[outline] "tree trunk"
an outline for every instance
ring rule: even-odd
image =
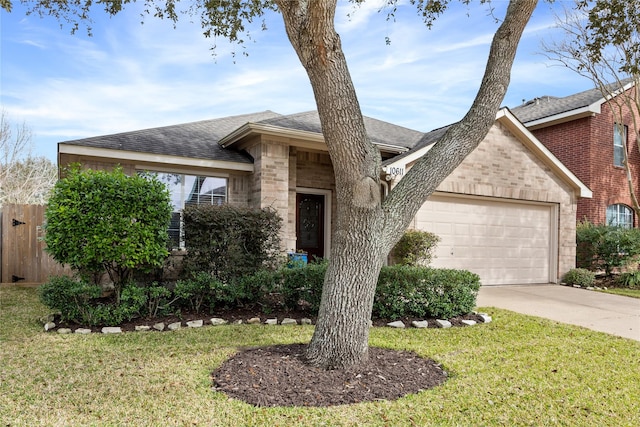
[[[469,112],[462,121],[452,127],[424,159],[414,166],[383,203],[380,199],[380,154],[367,137],[360,108],[339,39],[333,25],[336,2],[329,0],[300,1],[290,0],[276,0],[283,17],[288,36],[309,77],[315,96],[324,136],[335,172],[337,204],[336,225],[329,265],[326,275],[317,324],[307,352],[309,363],[327,369],[342,369],[365,362],[368,357],[369,325],[378,274],[389,251],[402,234],[420,207],[435,189],[485,137],[493,123],[509,83],[510,70],[520,36],[536,4],[537,0],[511,0],[505,20],[495,36],[482,85]]]

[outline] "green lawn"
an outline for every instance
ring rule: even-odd
[[[609,288],[605,290],[598,290],[601,292],[609,293],[619,295],[631,297],[636,298],[640,298],[640,289],[618,288]]]
[[[44,332],[36,319],[48,311],[38,303],[34,288],[4,287],[0,289],[0,426],[299,426],[511,426],[515,425],[552,426],[640,426],[640,412],[637,405],[640,394],[640,342],[620,338],[497,309],[486,309],[495,318],[492,323],[463,328],[425,330],[376,328],[371,332],[371,345],[414,351],[441,362],[452,376],[443,386],[393,401],[384,401],[326,408],[256,408],[211,390],[210,373],[240,347],[309,341],[313,327],[272,327],[241,325],[203,328],[163,333],[128,333],[120,335],[62,335]]]

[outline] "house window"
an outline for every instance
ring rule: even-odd
[[[607,224],[609,225],[618,226],[626,228],[633,228],[633,211],[627,206],[623,204],[615,204],[607,206]]]
[[[613,137],[614,145],[614,166],[618,166],[620,167],[624,166],[624,155],[625,157],[624,149],[625,143],[627,139],[627,126],[618,124],[614,124],[614,139]]]
[[[226,202],[227,198],[227,179],[225,178],[200,176],[159,172],[144,172],[154,176],[169,188],[173,212],[169,228],[169,232],[172,248],[184,248],[184,242],[181,238],[183,225],[182,218],[182,211],[186,206],[193,205],[220,205]]]

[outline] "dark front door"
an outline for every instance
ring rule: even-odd
[[[298,193],[296,200],[296,251],[301,250],[307,252],[310,260],[315,256],[320,258],[324,257],[324,195],[304,194]]]

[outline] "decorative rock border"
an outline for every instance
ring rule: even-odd
[[[312,319],[304,318],[298,320],[291,318],[284,318],[280,323],[277,318],[268,318],[263,322],[261,318],[255,317],[247,320],[246,324],[250,325],[263,324],[269,326],[279,325],[283,326],[292,325],[312,325]],[[139,325],[135,326],[135,332],[156,331],[160,332],[165,330],[172,331],[182,329],[183,322],[175,322],[167,325],[161,322],[153,325]],[[442,319],[438,319],[434,321],[423,320],[417,321],[412,321],[411,326],[418,329],[427,328],[432,325],[438,328],[452,328],[452,322]],[[61,328],[57,329],[57,333],[62,334],[68,334],[72,333],[81,334],[91,334],[93,330],[80,327],[74,330],[67,328]],[[55,330],[56,325],[53,321],[54,315],[48,315],[39,320],[44,324],[44,332]],[[185,322],[187,328],[199,328],[205,326],[205,322],[202,318]],[[123,333],[121,327],[104,327],[100,330],[102,334],[116,334]],[[227,320],[220,318],[211,318],[209,322],[211,326],[218,326],[230,324]],[[407,328],[403,322],[399,320],[385,324],[387,327],[401,329]],[[482,320],[480,323],[491,323],[492,317],[485,313],[472,312],[472,314],[479,316]],[[478,322],[472,320],[461,320],[462,325],[471,326],[478,324]],[[243,324],[243,320],[237,320],[232,324]]]

